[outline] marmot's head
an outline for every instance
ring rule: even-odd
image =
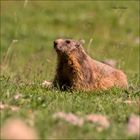
[[[76,53],[77,54],[81,52],[82,51],[84,51],[82,46],[84,43],[84,41],[82,40],[78,41],[70,39],[58,39],[54,41],[54,47],[58,55],[59,56],[63,56],[64,55],[68,56],[73,53]]]

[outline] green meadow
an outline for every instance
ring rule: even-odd
[[[0,102],[9,106],[15,106],[19,108],[18,111],[14,111],[9,108],[1,109],[1,127],[9,117],[18,117],[24,120],[30,125],[36,129],[40,139],[71,139],[75,138],[80,139],[132,139],[138,139],[138,136],[130,135],[127,131],[127,125],[129,117],[133,114],[140,115],[139,102],[140,93],[139,56],[140,35],[139,18],[140,7],[139,6],[139,1],[58,1],[28,0],[22,1],[4,0],[0,0],[0,24],[1,39],[0,52],[0,69],[1,73],[0,78]],[[57,62],[56,54],[53,48],[53,41],[58,38],[72,38],[77,40],[84,39],[85,43],[84,47],[88,54],[93,58],[100,61],[108,59],[113,60],[117,62],[117,68],[122,69],[126,74],[128,76],[129,88],[125,90],[117,89],[113,89],[106,91],[85,93],[83,92],[65,92],[55,89],[47,89],[41,86],[44,80],[52,80],[54,76]],[[100,114],[106,116],[110,123],[110,127],[99,132],[92,123],[85,123],[80,127],[61,120],[57,120],[53,118],[53,114],[62,111],[68,113],[70,112],[82,117],[88,114]],[[14,98],[18,94],[22,96],[18,99]],[[130,100],[130,104],[126,102]]]

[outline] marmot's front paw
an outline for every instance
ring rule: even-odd
[[[43,80],[42,86],[46,88],[51,88],[52,86],[52,82],[45,80],[44,82]]]

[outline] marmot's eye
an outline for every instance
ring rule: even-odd
[[[66,40],[66,43],[69,44],[70,44],[70,40]]]

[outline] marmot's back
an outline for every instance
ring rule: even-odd
[[[96,70],[98,76],[99,75],[98,79],[99,78],[101,80],[99,80],[101,84],[98,84],[102,86],[103,84],[103,89],[106,89],[113,86],[121,87],[123,88],[124,86],[124,88],[128,86],[127,79],[126,75],[120,70],[119,70],[108,65],[92,59],[93,63],[94,66],[95,64],[96,68],[97,69],[93,69],[94,74]],[[100,89],[100,86],[99,87]]]

